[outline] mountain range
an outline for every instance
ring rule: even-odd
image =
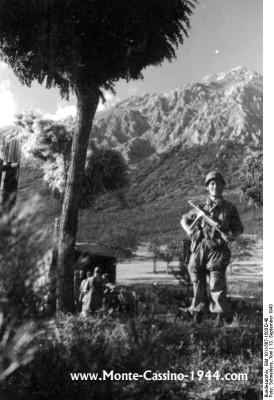
[[[262,143],[263,118],[263,79],[261,75],[245,67],[237,67],[226,73],[212,74],[205,77],[201,82],[189,83],[169,93],[150,95],[146,93],[140,96],[133,96],[119,103],[112,109],[102,114],[98,113],[93,128],[93,135],[98,145],[114,148],[122,152],[127,161],[131,164],[135,164],[154,154],[162,153],[179,144],[183,146],[204,145],[213,142],[223,143],[229,141],[243,145],[255,147],[261,147]]]
[[[187,200],[191,199],[197,203],[204,199],[207,193],[204,183],[205,176],[209,171],[217,169],[224,174],[226,182],[225,197],[237,205],[247,234],[262,234],[262,210],[244,202],[237,182],[240,168],[244,158],[249,152],[262,150],[263,134],[263,79],[261,75],[245,67],[237,67],[225,73],[211,74],[207,76],[200,82],[189,83],[169,93],[150,95],[146,93],[141,96],[133,96],[119,103],[111,109],[97,114],[93,129],[93,133],[97,146],[106,146],[121,151],[129,164],[131,185],[120,205],[116,198],[109,194],[98,199],[90,210],[83,211],[81,215],[78,235],[81,240],[91,239],[96,240],[100,233],[117,226],[136,229],[143,240],[147,241],[154,237],[171,238],[179,238],[183,234],[180,224],[181,215],[189,209]]]
[[[197,203],[207,196],[203,178],[211,170],[219,169],[224,175],[227,183],[225,197],[237,205],[247,233],[262,235],[262,210],[242,202],[237,180],[243,157],[251,151],[262,149],[263,133],[263,79],[261,75],[245,67],[237,67],[225,73],[211,74],[207,76],[200,82],[189,83],[169,93],[151,95],[146,93],[140,96],[133,96],[117,104],[112,108],[96,114],[92,135],[98,147],[107,147],[121,151],[129,165],[130,185],[127,191],[102,196],[88,209],[81,211],[79,220],[78,241],[92,242],[97,240],[111,228],[118,227],[137,230],[141,240],[147,241],[156,237],[177,238],[183,236],[180,224],[181,215],[188,209],[187,199],[191,199]],[[29,165],[21,165],[18,195],[19,204],[37,192],[42,196],[41,211],[37,215],[38,224],[47,224],[52,232],[54,218],[60,215],[61,207],[60,203],[50,195],[43,183],[43,173],[37,167],[33,168]]]

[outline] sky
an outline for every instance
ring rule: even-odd
[[[106,92],[106,107],[99,103],[98,110],[108,107],[132,95],[140,95],[146,92],[151,94],[169,92],[189,82],[200,81],[208,74],[216,72],[226,72],[237,66],[246,66],[263,75],[263,0],[200,0],[191,17],[191,30],[189,36],[177,51],[177,59],[170,63],[165,61],[161,67],[150,67],[143,71],[144,81],[132,81],[128,83],[124,81],[119,81],[116,86],[116,96]],[[22,86],[9,67],[0,61],[0,127],[13,124],[15,114],[32,109],[38,111],[43,115],[57,120],[76,113],[76,97],[71,97],[70,101],[61,100],[57,89],[48,89],[34,82],[31,88]]]

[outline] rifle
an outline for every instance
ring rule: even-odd
[[[197,216],[190,226],[190,230],[192,230],[196,223],[202,218],[204,219],[204,221],[214,229],[219,232],[223,240],[228,244],[229,242],[229,236],[221,230],[220,225],[209,216],[207,215],[205,211],[203,211],[200,207],[193,204],[191,200],[189,200],[188,203],[198,212]]]

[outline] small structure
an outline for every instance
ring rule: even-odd
[[[114,250],[104,244],[84,243],[76,243],[75,248],[74,282],[73,287],[74,293],[71,293],[74,297],[77,309],[79,300],[79,288],[81,280],[79,272],[81,270],[85,272],[89,271],[93,274],[95,267],[99,266],[101,270],[102,274],[108,274],[109,282],[115,284],[116,282],[116,270],[117,260]],[[48,299],[48,308],[54,313],[58,307],[58,244],[60,224],[60,218],[55,218],[53,238],[52,260],[50,265],[48,277],[49,279],[49,287],[50,287]]]
[[[114,252],[111,248],[107,246],[102,244],[82,243],[76,243],[75,251],[76,259],[76,267],[78,270],[89,271],[93,272],[96,267],[100,267],[102,274],[108,274],[109,281],[114,284],[116,283],[116,271],[117,259]]]
[[[7,206],[10,210],[14,205],[16,200],[17,188],[18,184],[20,163],[21,145],[21,141],[18,129],[11,129],[4,133],[3,138],[2,144],[0,146],[0,206]]]

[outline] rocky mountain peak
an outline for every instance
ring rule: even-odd
[[[225,81],[252,83],[250,82],[258,83],[262,83],[263,78],[262,77],[262,76],[253,70],[247,67],[243,66],[238,66],[225,73],[226,72],[216,73],[210,74],[203,78],[203,82],[217,81],[218,82]]]
[[[261,75],[246,67],[237,67],[225,73],[215,73],[207,76],[200,82],[189,83],[169,93],[149,95],[147,92],[140,96],[133,96],[119,103],[100,119],[99,115],[94,125],[94,134],[96,138],[97,144],[119,149],[130,163],[137,163],[153,154],[167,151],[170,147],[180,144],[184,146],[204,145],[213,142],[223,142],[230,141],[259,148],[262,144],[263,87],[263,79]]]

